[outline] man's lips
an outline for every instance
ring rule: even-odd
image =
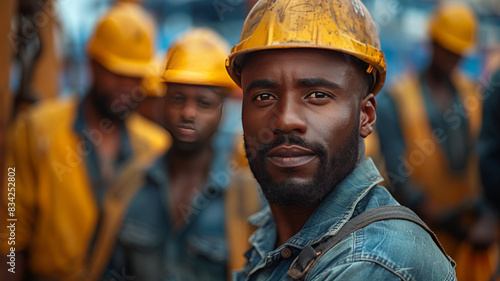
[[[281,145],[267,152],[267,159],[274,165],[281,168],[297,168],[303,166],[307,164],[317,157],[317,154],[313,151],[304,147],[296,145]]]
[[[194,126],[185,124],[180,124],[176,126],[179,128],[188,129],[194,130]]]
[[[195,130],[194,126],[183,124],[179,124],[178,126],[177,124],[178,131],[183,135],[191,135],[195,134]]]

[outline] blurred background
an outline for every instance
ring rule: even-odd
[[[0,144],[2,148],[7,125],[13,113],[15,98],[28,101],[72,94],[83,95],[87,90],[89,77],[87,69],[86,43],[98,19],[115,0],[3,0],[0,6],[0,33],[3,37],[0,48]],[[431,0],[363,0],[376,22],[388,65],[388,83],[405,68],[421,69],[427,62],[427,19],[439,1]],[[237,43],[245,16],[256,1],[238,0],[139,0],[157,22],[157,56],[161,58],[175,38],[183,32],[195,26],[207,26],[216,30],[233,45]],[[461,66],[466,73],[483,84],[487,83],[492,71],[500,64],[500,4],[498,0],[462,0],[473,8],[479,20],[479,43],[475,52],[464,60]],[[230,130],[237,130],[238,122],[229,124]],[[228,110],[239,110],[235,100],[235,106],[228,106]],[[239,117],[231,119],[239,122]],[[239,113],[234,111],[230,115]]]
[[[91,75],[89,61],[86,51],[88,42],[99,19],[117,0],[2,0],[0,6],[0,58],[0,170],[5,171],[4,162],[6,151],[5,142],[7,130],[15,115],[41,100],[58,97],[83,96],[89,91]],[[413,70],[417,73],[428,66],[431,47],[428,31],[429,17],[439,3],[448,0],[362,0],[370,12],[377,26],[387,64],[387,85],[391,84],[404,70]],[[156,52],[159,64],[163,66],[167,50],[178,36],[194,27],[209,27],[215,30],[233,46],[238,42],[245,17],[256,1],[240,0],[120,0],[141,3],[156,23]],[[478,42],[474,52],[463,59],[460,68],[483,88],[487,86],[493,73],[500,67],[500,0],[449,0],[455,2],[465,2],[472,8],[478,19]],[[224,104],[224,118],[220,127],[222,133],[241,135],[241,94],[230,97]],[[145,102],[141,113],[154,120],[162,113],[158,111],[158,97],[150,99],[150,103]],[[500,277],[500,266],[496,266],[498,273]]]

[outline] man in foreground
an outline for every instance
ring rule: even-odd
[[[453,264],[424,225],[418,225],[419,219],[383,219],[353,231],[347,231],[346,237],[331,248],[326,241],[344,231],[348,222],[379,206],[399,205],[388,191],[376,184],[382,180],[371,159],[364,157],[364,139],[372,132],[376,118],[376,103],[374,97],[382,87],[385,79],[386,66],[374,23],[365,7],[358,0],[302,1],[259,1],[247,17],[239,44],[234,47],[226,65],[232,78],[244,91],[242,118],[247,155],[252,170],[270,206],[249,220],[260,227],[250,240],[253,246],[246,255],[248,262],[241,272],[235,273],[234,280],[329,280],[456,280]]]

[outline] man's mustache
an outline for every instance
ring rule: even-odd
[[[283,135],[269,143],[260,145],[258,149],[258,153],[262,159],[271,150],[279,146],[284,144],[293,145],[297,145],[303,147],[312,151],[319,156],[326,156],[326,148],[322,145],[318,143],[308,142],[303,138],[299,136],[295,135]]]

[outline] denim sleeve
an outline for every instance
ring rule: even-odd
[[[403,155],[405,148],[405,143],[400,124],[396,105],[392,97],[386,92],[382,92],[377,99],[377,115],[376,128],[379,134],[381,151],[384,156],[389,182],[397,199],[407,206],[411,207],[417,204],[421,197],[420,192],[412,188],[408,178],[407,170],[403,161]]]
[[[484,99],[483,108],[483,120],[481,132],[478,144],[478,151],[480,162],[480,167],[481,177],[485,191],[486,197],[491,203],[496,204],[497,209],[500,209],[498,205],[500,201],[500,173],[498,172],[500,169],[500,110],[500,70],[495,74],[494,74],[488,88],[485,91],[483,95]]]

